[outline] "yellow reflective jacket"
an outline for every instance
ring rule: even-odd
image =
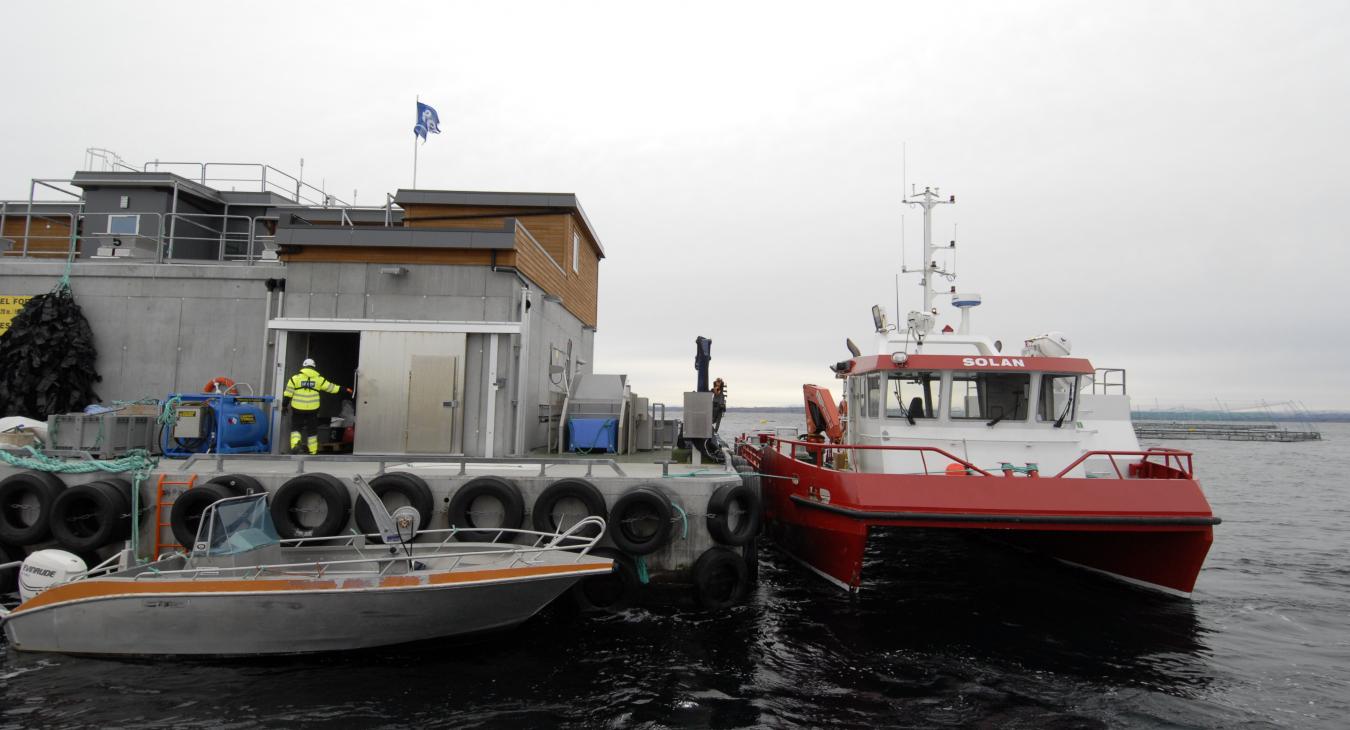
[[[320,393],[325,392],[333,394],[340,392],[340,387],[328,381],[313,368],[305,367],[289,379],[283,392],[283,397],[291,399],[292,406],[295,410],[304,411],[318,410],[320,404]]]

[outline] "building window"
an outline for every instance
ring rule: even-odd
[[[138,235],[139,219],[139,215],[108,215],[107,234],[132,235]]]
[[[572,268],[574,273],[579,272],[579,257],[580,241],[578,233],[574,232],[573,238],[572,257]]]

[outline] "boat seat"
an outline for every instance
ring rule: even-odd
[[[925,418],[923,402],[921,397],[915,396],[910,402],[908,410],[909,415],[913,418]]]

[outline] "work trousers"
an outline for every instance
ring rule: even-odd
[[[317,431],[320,421],[317,409],[308,411],[292,409],[291,416],[292,431],[290,435],[290,453],[299,453],[298,448],[303,435],[305,437],[308,453],[316,454],[318,450],[318,440]]]

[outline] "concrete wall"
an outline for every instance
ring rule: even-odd
[[[260,387],[266,314],[266,278],[282,276],[280,266],[184,265],[127,264],[119,262],[77,263],[72,268],[71,289],[93,331],[98,354],[97,371],[104,381],[95,388],[104,401],[162,397],[169,392],[197,390],[211,378],[222,375]],[[35,295],[51,291],[64,269],[64,263],[6,262],[0,268],[0,295]]]

